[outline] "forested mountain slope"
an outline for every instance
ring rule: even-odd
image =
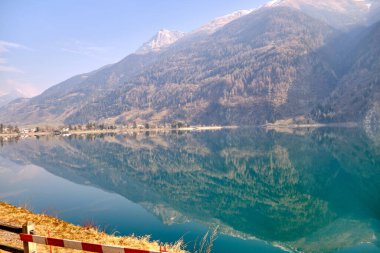
[[[179,119],[195,123],[244,124],[258,124],[277,118],[288,117],[305,113],[317,102],[329,94],[334,88],[335,74],[318,50],[332,37],[334,31],[331,27],[300,12],[287,8],[280,8],[263,9],[250,14],[228,24],[213,34],[191,42],[185,40],[186,48],[179,43],[160,55],[156,61],[115,89],[101,99],[88,104],[67,118],[67,123],[84,122],[116,116],[120,122],[139,119],[151,121],[168,121]]]
[[[313,110],[312,115],[317,121],[326,122],[342,122],[346,121],[357,122],[363,122],[367,125],[375,125],[380,123],[380,45],[380,21],[362,33],[362,37],[347,57],[347,61],[352,62],[351,66],[347,68],[347,72],[341,79],[336,90],[332,94],[326,101]]]

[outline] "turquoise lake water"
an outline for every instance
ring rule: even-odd
[[[111,233],[143,235],[150,234],[152,238],[167,242],[174,242],[182,237],[192,250],[192,243],[215,226],[220,226],[213,253],[244,252],[380,252],[380,137],[360,129],[322,129],[280,132],[241,128],[241,129],[210,132],[168,133],[164,134],[146,133],[126,135],[113,135],[54,137],[3,142],[0,148],[0,201],[28,207],[36,212],[44,212],[77,224],[94,224]]]

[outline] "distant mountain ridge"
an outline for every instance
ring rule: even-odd
[[[9,92],[0,92],[0,107],[4,106],[11,102],[12,101],[19,98],[23,98],[25,96],[21,92],[16,89],[13,90]]]
[[[341,28],[362,25],[371,25],[374,21],[372,15],[377,12],[380,5],[380,1],[376,0],[334,0],[328,1],[298,0],[273,0],[266,4],[265,7],[277,7],[282,6],[291,7],[306,13],[312,17],[316,18],[325,22],[336,28]]]
[[[0,122],[26,124],[48,123],[55,124],[74,124],[95,121],[113,123],[142,122],[161,123],[181,120],[195,124],[224,124],[255,125],[303,115],[319,121],[351,121],[353,117],[344,115],[327,120],[325,111],[330,109],[327,101],[346,87],[344,80],[353,80],[364,73],[360,69],[368,51],[372,52],[375,59],[379,57],[376,43],[366,43],[365,37],[376,36],[376,30],[360,25],[373,23],[379,12],[379,1],[367,0],[360,1],[354,0],[334,1],[284,0],[271,2],[256,10],[239,11],[216,19],[198,29],[186,34],[163,29],[134,54],[129,55],[117,63],[86,74],[78,75],[50,88],[40,95],[31,99],[12,102],[0,114]],[[358,96],[357,100],[373,105],[362,107],[360,115],[377,115],[376,96],[369,98]],[[377,65],[367,66],[367,76],[375,76],[378,72]],[[356,119],[361,123],[365,121],[375,123],[378,117],[373,116],[370,120],[365,116]],[[338,105],[346,103],[346,96],[338,96]],[[378,87],[378,79],[374,78],[373,82],[362,84]],[[333,112],[339,112],[342,108],[335,106]],[[358,49],[366,47],[367,51]]]

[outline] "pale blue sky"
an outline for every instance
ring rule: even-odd
[[[116,62],[133,52],[143,43],[153,36],[159,29],[164,28],[188,32],[215,18],[237,10],[255,8],[267,1],[264,0],[103,0],[0,0],[0,93],[12,88],[20,88],[26,93],[34,95],[53,85],[58,83],[74,75],[94,70],[104,65]]]

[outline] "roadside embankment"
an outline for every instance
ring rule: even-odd
[[[128,247],[137,249],[152,250],[159,250],[159,242],[150,240],[149,236],[139,237],[133,236],[120,236],[110,235],[104,232],[100,231],[95,227],[91,226],[86,226],[84,227],[75,225],[45,214],[36,214],[23,208],[14,206],[0,201],[0,222],[7,224],[21,227],[26,221],[32,221],[35,225],[35,230],[37,235],[88,242],[91,243]],[[0,244],[3,244],[22,248],[22,244],[17,235],[0,230]],[[183,245],[182,241],[179,241],[172,245],[165,244],[167,251],[174,253],[183,253],[187,252],[181,249]],[[50,246],[37,245],[37,252],[50,252]],[[53,252],[79,252],[75,250],[53,247]]]

